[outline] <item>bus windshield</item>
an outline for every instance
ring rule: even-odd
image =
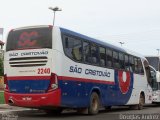
[[[160,82],[153,82],[152,85],[153,92],[154,91],[160,90]]]
[[[146,57],[150,65],[154,67],[156,70],[157,72],[159,69],[159,58],[157,57]]]
[[[52,48],[52,29],[48,27],[42,27],[40,28],[33,28],[27,29],[15,30],[14,32],[14,30],[9,33],[7,41],[6,51],[21,49],[28,49],[45,48]]]

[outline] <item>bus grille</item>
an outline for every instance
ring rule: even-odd
[[[47,57],[23,57],[19,58],[13,58],[9,59],[9,63],[11,67],[28,67],[39,66],[43,66],[47,64]]]

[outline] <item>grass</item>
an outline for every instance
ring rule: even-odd
[[[2,91],[0,91],[0,104],[4,104],[5,103],[4,96],[4,92]]]

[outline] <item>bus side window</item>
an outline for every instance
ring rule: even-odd
[[[144,74],[144,72],[142,64],[141,59],[138,58],[138,73],[140,74]]]
[[[92,44],[91,47],[91,55],[92,59],[91,57],[92,61],[92,64],[99,64],[99,50],[97,45],[96,44]]]
[[[120,69],[125,69],[124,62],[124,54],[123,53],[119,53],[119,59]]]
[[[108,49],[106,49],[106,56],[107,58],[106,63],[107,67],[111,68],[113,64],[112,63],[112,50]]]
[[[66,54],[69,58],[72,58],[72,49],[74,42],[73,44],[73,40],[70,40],[72,39],[66,36],[64,36],[64,40],[63,38],[64,42],[65,46],[64,44],[64,50]]]
[[[91,58],[90,46],[89,42],[83,42],[83,58],[85,63],[91,63],[92,59],[91,61]]]
[[[76,39],[69,37],[65,36],[64,40],[65,46],[64,48],[66,49],[64,49],[66,54],[69,58],[76,60],[74,61],[82,61],[82,44],[81,40]]]
[[[120,68],[118,56],[118,52],[114,51],[113,52],[113,62],[114,68],[119,69]]]
[[[133,72],[134,72],[135,65],[134,64],[134,60],[133,56],[129,56],[129,61],[130,71]]]
[[[125,62],[124,60],[125,64],[125,70],[128,71],[130,70],[129,62],[129,58],[128,55],[125,55]]]
[[[138,59],[136,58],[134,58],[135,70],[135,71],[133,72],[138,73]]]
[[[106,67],[106,52],[105,48],[101,47],[99,47],[100,59],[100,66],[104,67],[105,65]]]

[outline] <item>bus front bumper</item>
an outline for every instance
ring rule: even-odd
[[[49,107],[60,107],[61,99],[61,91],[60,89],[56,89],[56,90],[46,93],[36,94],[18,94],[14,93],[4,92],[5,100],[6,104],[9,104],[14,106],[27,107],[34,108]]]

